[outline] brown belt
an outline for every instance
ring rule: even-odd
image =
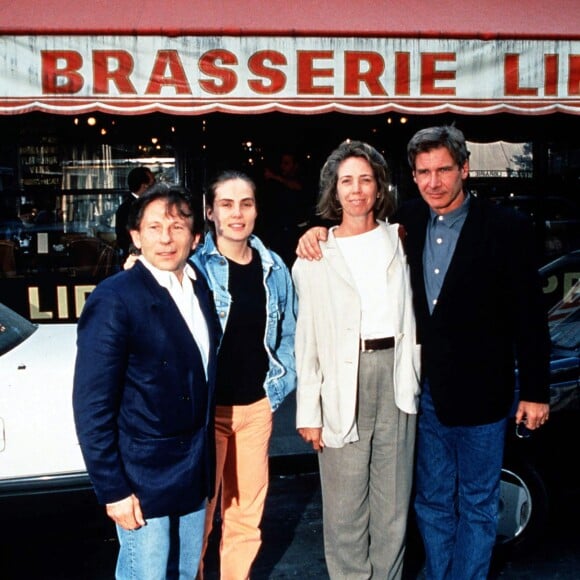
[[[360,339],[360,350],[363,352],[367,352],[377,350],[383,350],[393,348],[395,343],[394,337],[386,337],[388,338],[366,339]]]

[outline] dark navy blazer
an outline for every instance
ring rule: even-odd
[[[211,295],[204,277],[198,270],[194,288],[209,328],[210,344],[208,381],[205,376],[200,353],[189,329],[170,294],[141,263],[132,268],[103,280],[89,296],[78,323],[77,350],[74,380],[73,403],[76,428],[84,459],[99,502],[104,504],[118,501],[133,493],[139,498],[145,518],[184,514],[198,509],[204,500],[213,493],[214,467],[214,433],[213,418],[216,351],[220,332]]]
[[[419,340],[422,346],[422,372],[429,382],[436,411],[440,421],[449,425],[474,425],[494,422],[508,415],[514,396],[514,369],[517,361],[519,369],[521,399],[536,402],[549,402],[549,336],[535,254],[531,225],[527,217],[510,209],[498,207],[485,200],[472,196],[469,210],[433,313],[429,312],[424,284],[423,253],[430,210],[421,198],[404,204],[390,220],[404,225],[406,231],[405,243],[410,269]]]

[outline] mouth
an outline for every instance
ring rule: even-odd
[[[352,205],[358,206],[360,205],[364,205],[366,202],[366,200],[362,198],[358,198],[356,199],[352,199],[347,202],[351,204]]]

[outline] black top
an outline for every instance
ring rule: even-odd
[[[228,289],[232,300],[228,319],[218,356],[216,394],[217,405],[248,405],[265,397],[264,383],[268,368],[268,357],[265,346],[266,310],[266,297],[261,260],[256,250],[252,248],[252,261],[248,264],[243,266],[228,259],[229,273]]]

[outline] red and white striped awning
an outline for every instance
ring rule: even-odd
[[[154,112],[178,114],[287,112],[297,114],[337,112],[371,114],[394,111],[409,114],[457,113],[482,115],[507,112],[525,115],[559,113],[580,114],[580,3],[574,0],[496,2],[460,3],[444,0],[432,6],[420,0],[401,2],[381,0],[289,3],[281,0],[238,2],[222,0],[126,1],[19,0],[0,4],[0,114],[10,115],[38,111],[69,115],[97,111],[119,114],[143,114]]]

